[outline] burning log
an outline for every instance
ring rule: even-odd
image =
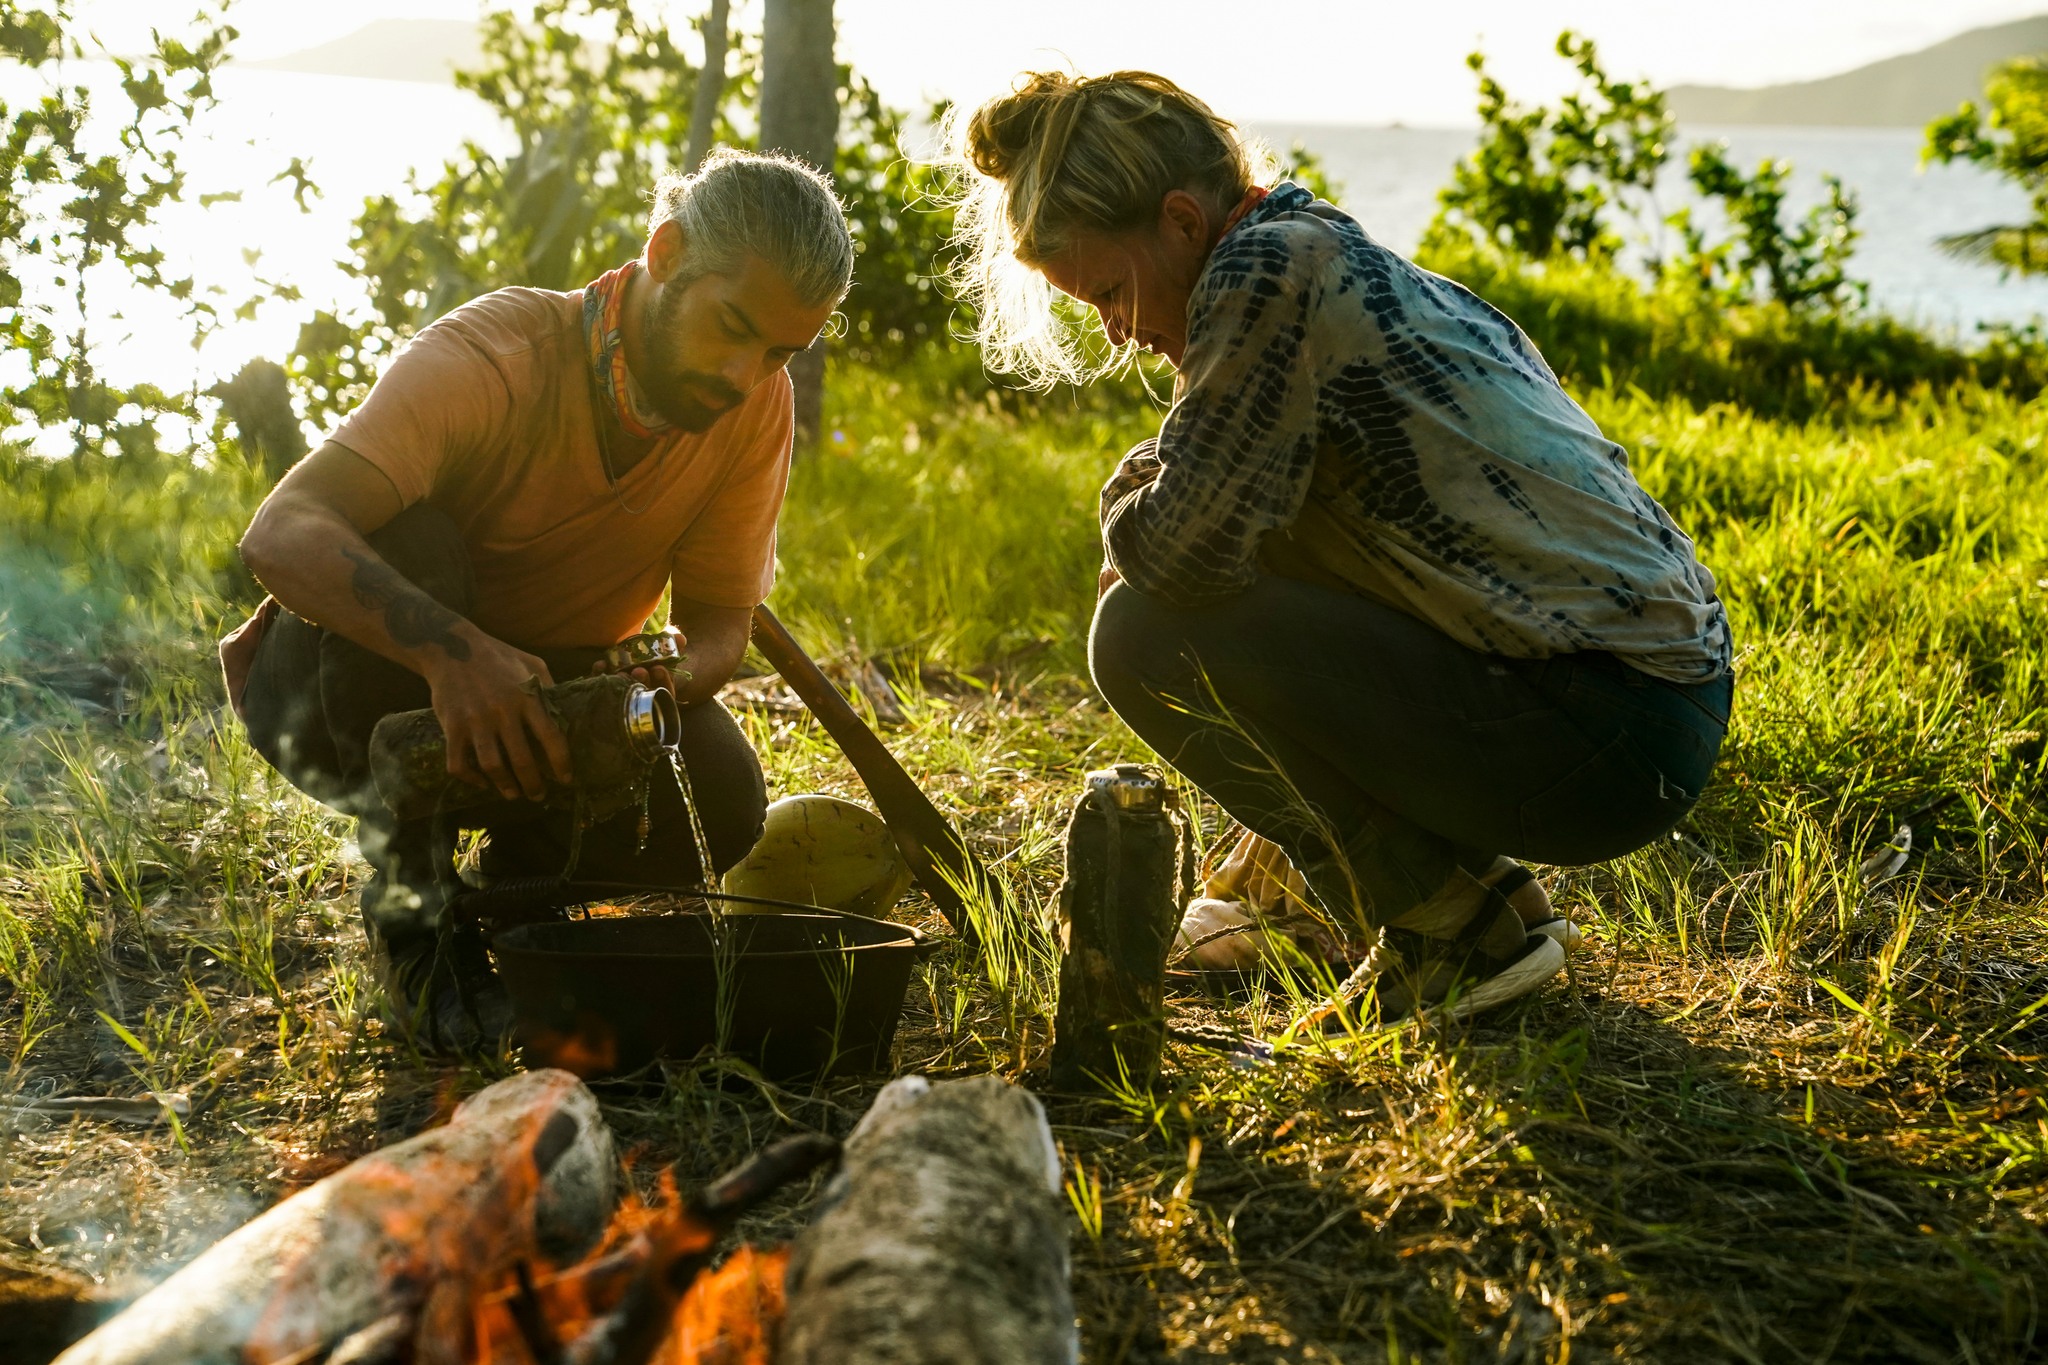
[[[538,1282],[521,1262],[510,1290],[501,1290],[479,1305],[471,1360],[477,1365],[767,1365],[774,1328],[782,1317],[785,1250],[741,1247],[717,1270],[706,1273],[719,1239],[745,1212],[785,1184],[839,1155],[839,1143],[814,1133],[784,1139],[686,1201],[676,1198],[671,1180],[664,1179],[666,1196],[657,1207],[629,1201],[613,1224],[613,1238],[591,1258]]]
[[[369,1155],[273,1208],[216,1245],[65,1353],[57,1365],[357,1365],[388,1361],[453,1362],[470,1356],[473,1301],[528,1259],[570,1260],[600,1237],[613,1210],[615,1168],[610,1135],[587,1088],[565,1071],[536,1071],[499,1082],[461,1104],[449,1124]]]
[[[846,1142],[842,1170],[826,1193],[826,1210],[794,1243],[786,1281],[787,1311],[776,1359],[779,1365],[950,1365],[965,1361],[1065,1365],[1078,1360],[1078,1339],[1069,1284],[1058,1155],[1042,1108],[1032,1094],[992,1076],[937,1084],[913,1075],[887,1085]]]

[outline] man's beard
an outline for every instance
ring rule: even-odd
[[[650,360],[649,373],[634,373],[634,379],[649,405],[672,425],[691,434],[706,431],[745,398],[745,394],[718,376],[681,367],[663,368],[657,358],[661,351],[679,342],[682,328],[676,315],[680,310],[680,291],[665,290],[649,303],[643,329]],[[717,402],[708,404],[691,390],[712,396]]]
[[[680,368],[660,375],[637,378],[646,400],[668,423],[686,432],[699,433],[706,431],[735,407],[746,396],[715,376]],[[720,401],[713,406],[692,395],[691,388],[718,396]]]

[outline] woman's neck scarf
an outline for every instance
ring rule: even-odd
[[[640,264],[637,258],[599,277],[583,289],[583,328],[592,375],[602,393],[610,400],[612,411],[621,428],[632,437],[649,440],[665,431],[669,424],[646,412],[634,399],[633,382],[628,371],[621,325],[622,312],[630,279]]]

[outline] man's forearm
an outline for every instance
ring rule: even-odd
[[[441,662],[469,660],[477,631],[467,620],[426,593],[386,563],[346,519],[326,508],[270,506],[243,542],[243,554],[253,573],[285,608],[428,677]]]
[[[750,609],[716,607],[680,598],[672,600],[671,621],[688,639],[682,666],[692,675],[687,682],[679,681],[674,691],[679,704],[690,705],[711,699],[736,671],[749,643],[752,614]]]
[[[469,659],[472,647],[462,634],[465,619],[402,576],[365,544],[361,550],[342,545],[339,553],[355,566],[349,585],[357,606],[379,618],[384,633],[393,643],[406,650],[438,649],[445,656],[460,661]]]
[[[239,546],[246,565],[285,608],[420,674],[430,686],[433,708],[447,738],[448,772],[461,779],[495,787],[505,799],[542,799],[550,783],[574,780],[566,739],[533,685],[552,681],[544,661],[492,638],[396,570],[369,545],[364,534],[390,523],[404,503],[386,475],[354,452],[331,441],[291,469],[259,510]]]

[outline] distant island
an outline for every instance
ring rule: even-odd
[[[263,60],[236,63],[247,68],[447,84],[456,70],[477,68],[482,60],[481,28],[474,21],[431,19],[387,19],[374,22],[333,41]]]
[[[1681,123],[1920,127],[1971,99],[1981,100],[1986,71],[2013,57],[2048,52],[2048,14],[2001,25],[1972,30],[1922,50],[1872,63],[1828,78],[1750,89],[1689,85],[1675,86],[1667,92],[1668,106]]]

